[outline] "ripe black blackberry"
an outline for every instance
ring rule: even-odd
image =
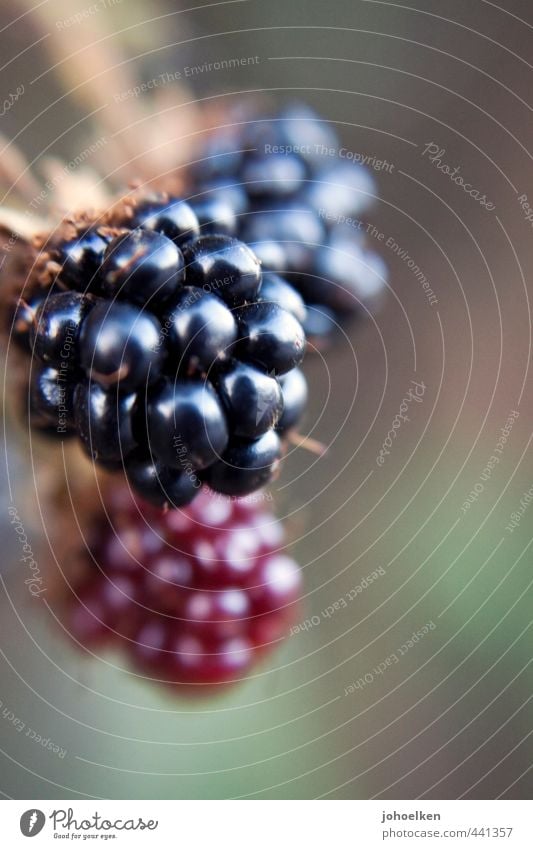
[[[112,525],[100,519],[94,528],[87,574],[67,602],[65,624],[72,637],[84,648],[105,647],[112,644],[125,649],[133,663],[144,675],[179,689],[195,687],[196,693],[233,682],[244,676],[259,657],[276,646],[288,630],[301,590],[300,569],[281,547],[284,540],[282,525],[260,500],[230,499],[205,489],[191,506],[180,511],[163,512],[137,504],[125,487],[116,489],[108,505]]]
[[[155,505],[180,507],[195,498],[204,481],[222,492],[247,495],[268,481],[279,466],[283,445],[275,428],[283,414],[284,395],[279,381],[302,362],[306,339],[299,320],[305,318],[305,308],[297,293],[282,278],[266,275],[264,290],[261,263],[245,243],[228,234],[204,233],[192,206],[182,199],[159,195],[128,204],[106,216],[105,227],[85,221],[47,244],[47,253],[36,264],[41,274],[19,306],[13,322],[17,342],[34,358],[30,414],[35,426],[52,433],[61,413],[64,427],[56,427],[59,438],[76,431],[83,447],[94,462],[112,470],[122,468],[135,491]]]
[[[234,210],[235,227],[232,233],[251,245],[266,269],[284,274],[315,312],[302,321],[308,337],[320,345],[332,337],[338,320],[357,312],[375,309],[386,289],[387,270],[384,262],[366,243],[362,218],[370,208],[376,195],[375,183],[367,168],[338,155],[341,146],[332,126],[303,104],[286,108],[269,118],[236,110],[233,122],[210,135],[196,164],[191,170],[189,192],[193,204],[212,205],[212,220],[204,224],[204,231],[217,228],[216,203],[222,203]]]

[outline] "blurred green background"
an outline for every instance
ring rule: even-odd
[[[531,505],[511,533],[506,527],[533,483],[530,301],[533,237],[518,197],[533,192],[531,153],[531,3],[428,0],[415,6],[360,0],[208,3],[182,13],[173,2],[108,1],[77,24],[60,28],[57,23],[92,6],[84,0],[49,3],[6,3],[0,14],[5,97],[23,83],[25,95],[1,118],[3,135],[15,139],[29,160],[52,154],[70,160],[100,135],[101,111],[120,113],[114,100],[122,67],[137,81],[223,59],[258,56],[257,64],[183,78],[188,89],[166,86],[164,108],[191,100],[223,110],[232,92],[253,103],[261,92],[279,101],[304,99],[334,124],[347,148],[393,163],[391,170],[375,172],[381,197],[368,219],[384,237],[373,237],[390,270],[391,291],[380,314],[354,325],[328,357],[307,358],[306,369],[314,393],[305,426],[330,449],[320,460],[301,450],[291,454],[272,494],[293,538],[292,552],[305,569],[303,616],[319,623],[290,637],[281,650],[239,687],[218,698],[196,703],[177,700],[130,673],[119,656],[85,659],[68,646],[45,605],[30,603],[8,514],[11,491],[42,564],[51,556],[44,521],[23,511],[27,494],[36,487],[28,453],[8,422],[3,468],[0,729],[2,794],[17,798],[420,798],[527,798],[531,792]],[[410,411],[382,468],[375,460],[412,380],[425,383],[424,400]],[[429,142],[444,150],[441,158],[496,205],[489,212],[422,154]],[[8,720],[9,711],[67,751],[62,759],[35,743]],[[431,306],[407,259],[386,246],[389,237],[422,269],[439,301]],[[379,568],[379,578],[332,616],[322,612]],[[492,474],[481,478],[512,410],[519,413]],[[381,674],[371,673],[428,622],[435,626]],[[95,44],[112,70],[91,83]],[[175,156],[181,158],[180,112],[175,108]],[[461,507],[480,481],[484,489],[468,509]],[[137,105],[149,116],[154,104],[147,94]],[[143,138],[150,120],[133,130]]]

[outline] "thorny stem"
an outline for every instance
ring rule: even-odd
[[[321,457],[327,452],[328,448],[327,446],[319,441],[307,436],[300,434],[296,431],[289,431],[287,438],[291,444],[298,448],[303,448],[316,456]]]

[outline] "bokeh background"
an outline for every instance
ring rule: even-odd
[[[304,99],[337,128],[347,149],[390,162],[392,168],[375,171],[380,196],[368,219],[375,226],[374,243],[390,268],[390,291],[381,312],[351,327],[332,353],[305,361],[313,392],[305,428],[330,448],[323,457],[293,451],[271,494],[293,540],[292,551],[305,571],[302,618],[318,623],[291,636],[280,651],[240,686],[215,699],[192,703],[174,698],[128,670],[118,655],[82,656],[67,643],[45,602],[30,599],[8,508],[16,504],[43,569],[53,555],[36,464],[62,464],[62,456],[28,443],[16,425],[6,392],[1,507],[0,791],[8,798],[528,798],[531,793],[531,582],[533,505],[522,500],[533,484],[530,284],[533,265],[533,232],[518,198],[533,195],[531,90],[533,11],[528,0],[423,0],[402,4],[379,0],[198,2],[191,11],[176,2],[127,0],[4,2],[0,14],[3,96],[23,85],[25,93],[1,116],[0,133],[17,144],[38,174],[51,156],[71,160],[105,131],[110,141],[90,166],[120,188],[120,162],[132,140],[149,158],[138,170],[194,159],[193,121],[210,109],[206,125],[221,124],[232,94],[250,104],[267,95],[277,102]],[[375,460],[413,379],[426,386],[381,468]],[[444,150],[442,158],[495,205],[489,212],[422,153],[430,142]],[[180,71],[182,80],[122,105],[114,100],[126,84]],[[186,76],[186,67],[257,55],[255,64]],[[67,751],[60,758],[19,732],[9,713]],[[378,578],[345,607],[328,616],[327,608],[379,568]],[[372,672],[429,622],[434,627],[382,674]],[[518,412],[497,464],[488,476],[483,474],[512,411]],[[156,115],[167,110],[173,127],[159,156]],[[406,256],[422,270],[438,300],[431,305]],[[483,490],[466,510],[463,503],[480,482]],[[509,531],[510,515],[519,512],[521,521]],[[59,26],[85,10],[83,21]],[[391,237],[404,255],[386,246]],[[4,186],[4,206],[13,200]]]

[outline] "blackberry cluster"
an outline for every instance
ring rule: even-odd
[[[198,685],[211,688],[237,680],[247,672],[253,663],[282,639],[293,617],[295,605],[301,591],[300,569],[281,549],[283,534],[281,523],[257,501],[229,498],[204,490],[191,506],[183,510],[165,512],[136,505],[127,489],[118,489],[109,505],[113,526],[100,522],[94,529],[94,539],[90,546],[92,561],[90,573],[67,604],[66,628],[77,642],[87,648],[115,645],[125,647],[134,665],[144,673],[176,687]]]
[[[304,325],[308,337],[316,343],[327,342],[340,319],[366,308],[370,310],[377,308],[386,287],[387,269],[380,256],[368,248],[365,239],[366,228],[361,218],[369,209],[376,195],[375,182],[367,169],[349,157],[329,123],[322,121],[308,106],[299,105],[286,108],[273,117],[265,118],[236,113],[231,124],[219,129],[210,136],[192,172],[189,192],[201,208],[203,224],[241,238],[249,244],[266,268],[285,276],[300,292],[308,307]]]
[[[203,231],[196,212],[188,202],[175,198],[155,196],[143,199],[111,226],[80,227],[73,238],[55,243],[49,251],[48,268],[55,270],[51,288],[39,288],[18,305],[12,328],[14,338],[33,358],[28,392],[30,423],[39,429],[63,437],[77,434],[87,454],[97,463],[111,470],[123,468],[134,490],[156,506],[182,506],[193,500],[204,482],[217,492],[243,497],[269,482],[281,459],[283,434],[299,420],[306,402],[306,381],[297,367],[303,358],[306,340],[301,324],[306,310],[300,295],[276,273],[262,272],[261,262],[248,246],[231,235]]]

